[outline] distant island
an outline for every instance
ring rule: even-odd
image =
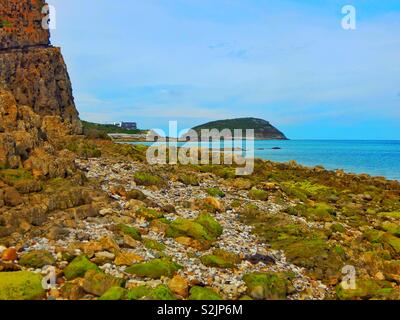
[[[289,140],[283,133],[273,126],[267,121],[262,119],[254,118],[237,118],[235,119],[228,119],[209,122],[192,128],[194,130],[200,135],[202,129],[216,129],[218,130],[229,129],[233,131],[235,129],[240,129],[244,130],[249,129],[255,129],[255,140]]]

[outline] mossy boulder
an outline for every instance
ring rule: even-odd
[[[203,213],[198,216],[198,218],[194,221],[197,223],[203,226],[211,236],[215,239],[222,235],[223,231],[222,227],[216,219],[212,216],[209,214]]]
[[[255,273],[247,274],[242,278],[246,284],[248,288],[247,292],[250,297],[257,300],[285,300],[287,296],[288,279],[287,275],[280,273],[274,273],[270,272],[268,273]]]
[[[266,191],[257,189],[253,189],[249,191],[249,197],[254,200],[259,200],[264,201],[268,200],[268,193]]]
[[[338,299],[343,300],[365,300],[374,298],[377,299],[384,299],[391,296],[389,295],[393,292],[393,288],[390,282],[386,281],[366,280],[356,280],[356,289],[344,289],[342,284],[336,285],[336,292]]]
[[[43,298],[45,295],[45,291],[42,285],[42,276],[31,272],[23,271],[18,271],[16,272],[0,272],[0,300],[33,300]]]
[[[53,265],[55,262],[55,260],[51,253],[47,251],[43,250],[35,250],[23,254],[19,260],[19,264],[26,267],[37,268],[41,268],[44,266],[49,265]]]
[[[216,255],[205,255],[200,258],[200,259],[202,263],[206,266],[210,267],[225,268],[233,268],[235,265],[230,262],[225,260],[221,257]]]
[[[129,300],[138,300],[148,295],[149,295],[152,290],[152,289],[146,286],[139,286],[134,288],[133,288],[128,291],[126,297]]]
[[[167,248],[166,247],[163,243],[158,242],[158,241],[146,238],[147,239],[143,239],[143,243],[146,248],[149,249],[159,251],[163,251]]]
[[[136,240],[141,241],[142,239],[142,237],[138,229],[134,227],[123,224],[119,224],[118,226],[117,224],[117,230],[118,230],[123,234],[127,235]]]
[[[89,261],[87,257],[83,255],[81,255],[72,260],[68,266],[64,269],[64,274],[67,280],[71,280],[79,277],[83,277],[86,273],[89,269],[90,270],[100,271],[99,267],[95,264],[90,261]]]
[[[166,236],[174,238],[185,236],[187,236],[200,241],[211,241],[215,240],[215,237],[207,231],[207,229],[200,224],[192,220],[182,218],[178,218],[171,223],[166,231]]]
[[[389,222],[390,221],[386,221],[382,223],[382,229],[398,237],[400,237],[400,225],[399,223]]]
[[[112,287],[106,291],[99,299],[99,300],[103,300],[114,301],[121,300],[125,299],[127,292],[127,290],[121,287]]]
[[[169,259],[166,258],[162,259],[155,259],[148,262],[135,264],[129,267],[125,271],[128,273],[133,274],[137,276],[150,278],[157,279],[161,278],[162,276],[169,277],[173,276],[178,270],[182,268],[182,266],[176,263]]]
[[[165,300],[177,300],[176,296],[173,293],[166,285],[159,285],[149,293],[146,297],[149,300],[160,300],[158,301]]]
[[[218,250],[214,250],[212,255],[205,255],[200,258],[201,262],[205,265],[209,267],[226,268],[234,268],[236,264],[240,262],[241,258],[237,255],[226,251],[225,250],[217,249]]]
[[[190,289],[190,293],[189,300],[199,300],[206,301],[219,300],[223,300],[221,296],[212,289],[205,287],[195,286]]]
[[[210,196],[215,197],[221,197],[219,198],[225,197],[225,193],[221,190],[218,188],[208,188],[206,191]]]
[[[143,207],[141,208],[140,208],[136,211],[136,215],[143,217],[147,220],[149,221],[157,219],[163,218],[163,213],[157,210]]]
[[[164,186],[165,184],[165,182],[160,176],[154,175],[150,173],[144,172],[136,172],[134,175],[134,180],[138,185],[149,186]]]
[[[195,175],[191,174],[180,174],[178,178],[178,182],[179,181],[186,185],[197,186],[199,186],[199,182],[197,177]]]
[[[93,294],[97,296],[101,296],[107,292],[110,288],[115,287],[119,287],[124,286],[125,280],[121,278],[117,278],[99,271],[93,270],[88,270],[85,275],[83,285],[83,289],[88,293]]]

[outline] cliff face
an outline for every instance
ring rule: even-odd
[[[49,46],[49,31],[42,26],[42,21],[45,15],[41,12],[46,3],[42,0],[0,0],[0,148],[0,167],[19,168],[23,167],[30,170],[37,176],[54,177],[66,174],[73,165],[72,156],[66,156],[60,157],[60,150],[54,147],[56,141],[81,132],[81,125],[73,98],[71,85],[66,66],[59,48]]]
[[[0,18],[1,22],[0,29],[0,86],[13,94],[18,105],[28,105],[38,114],[42,117],[47,116],[60,116],[63,122],[70,126],[73,133],[79,133],[81,128],[73,97],[70,79],[60,49],[49,45],[49,30],[43,28],[42,22],[46,15],[41,12],[46,3],[42,0],[0,0]]]
[[[23,47],[43,45],[49,45],[50,43],[49,39],[50,35],[48,30],[42,28],[42,21],[44,17],[42,10],[45,4],[43,0],[0,0],[0,49],[20,48]]]

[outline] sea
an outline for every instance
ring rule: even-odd
[[[400,140],[312,140],[258,140],[254,142],[254,148],[243,143],[242,148],[246,150],[254,150],[254,157],[279,162],[286,162],[293,160],[300,164],[307,166],[314,166],[321,165],[325,168],[331,170],[341,169],[349,173],[355,173],[359,174],[364,173],[374,176],[382,176],[392,180],[400,180]],[[150,142],[133,143],[138,144],[153,145]],[[201,142],[201,146],[207,146],[208,142]],[[186,143],[177,143],[179,147]]]

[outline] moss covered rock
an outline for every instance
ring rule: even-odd
[[[83,285],[83,289],[88,293],[96,295],[101,296],[107,292],[111,288],[116,287],[120,287],[126,283],[124,279],[114,277],[105,273],[94,270],[88,270],[85,275]]]
[[[221,190],[218,188],[208,188],[206,191],[210,196],[215,197],[221,197],[219,198],[225,197],[225,193]]]
[[[246,284],[248,288],[247,294],[254,299],[261,300],[282,300],[286,299],[287,295],[287,290],[288,282],[287,275],[282,274],[278,273],[255,273],[247,274],[242,278]]]
[[[171,223],[166,231],[166,236],[175,238],[185,236],[187,236],[197,240],[204,241],[210,241],[215,240],[215,237],[207,231],[207,229],[200,224],[192,220],[180,218],[178,218]]]
[[[0,272],[0,300],[31,300],[43,298],[45,295],[45,291],[42,285],[42,276],[31,272],[23,271],[18,271],[16,272]]]
[[[89,261],[87,257],[83,255],[77,257],[73,260],[71,262],[64,270],[64,274],[67,280],[71,280],[78,277],[83,277],[88,270],[91,270],[100,271],[99,267],[95,264]]]
[[[159,251],[163,251],[167,248],[166,247],[163,243],[158,242],[158,241],[146,238],[147,239],[143,239],[143,243],[146,248],[149,249]]]
[[[215,239],[222,235],[223,229],[216,219],[209,214],[201,213],[195,221],[196,222],[204,227],[211,236]]]
[[[363,300],[375,298],[380,299],[385,299],[386,297],[390,297],[390,295],[393,291],[393,288],[390,282],[385,281],[367,280],[356,280],[356,289],[344,289],[342,284],[337,285],[336,292],[338,299],[343,300],[358,300],[363,299]]]
[[[189,300],[201,300],[206,301],[219,300],[223,300],[221,296],[212,289],[205,287],[195,286],[190,289],[190,293]]]
[[[53,265],[55,262],[55,260],[51,253],[47,251],[43,250],[34,250],[36,251],[31,251],[23,254],[20,259],[19,262],[20,265],[33,268],[41,268],[44,266],[49,265]]]
[[[163,276],[170,277],[174,275],[178,270],[182,268],[180,265],[170,260],[165,258],[166,259],[155,259],[148,262],[143,263],[135,264],[127,268],[125,272],[138,276],[143,277],[147,277],[155,279],[161,278]]]
[[[134,239],[139,241],[143,238],[142,237],[138,229],[134,227],[123,224],[119,224],[118,226],[117,224],[117,229],[122,233],[129,236]]]
[[[225,260],[221,257],[216,255],[205,255],[200,258],[201,262],[206,266],[210,267],[225,268],[233,268],[234,266],[235,265],[230,262]]]
[[[136,211],[136,215],[140,216],[144,218],[149,221],[162,218],[163,217],[163,213],[157,210],[143,207],[141,208],[140,208]]]
[[[268,193],[266,191],[257,189],[253,189],[249,191],[249,197],[254,200],[259,200],[264,201],[268,200]]]
[[[128,300],[138,300],[148,295],[149,295],[152,290],[152,289],[146,286],[139,286],[134,288],[133,288],[128,291],[126,296]]]
[[[241,260],[239,256],[235,254],[225,251],[226,250],[216,249],[218,250],[214,250],[212,255],[206,255],[201,257],[200,259],[203,264],[210,267],[225,268],[234,268],[237,263],[240,263]]]
[[[99,299],[100,300],[106,300],[110,301],[123,300],[125,297],[127,293],[127,290],[121,287],[112,287],[106,291]]]
[[[147,299],[152,300],[177,300],[176,297],[169,288],[165,285],[159,285],[149,293],[146,297]]]

